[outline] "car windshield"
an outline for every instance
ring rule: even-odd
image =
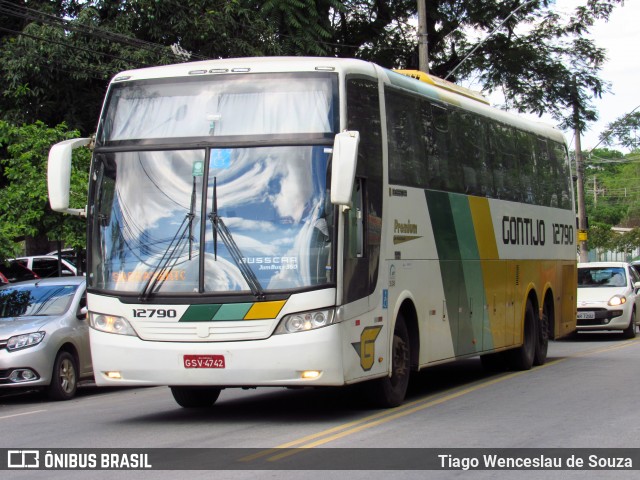
[[[43,286],[35,285],[29,285],[27,286],[19,286],[4,288],[0,290],[0,318],[9,318],[27,316],[53,316],[60,315],[66,312],[79,285],[47,285]]]
[[[578,288],[608,287],[622,287],[627,285],[627,281],[625,269],[621,267],[591,267],[587,268],[578,268]]]

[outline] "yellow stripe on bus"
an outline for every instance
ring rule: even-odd
[[[489,323],[485,325],[483,344],[492,348],[502,348],[513,344],[513,320],[507,320],[506,303],[507,276],[508,272],[507,262],[500,261],[493,223],[488,199],[477,197],[468,197],[473,222],[483,278]]]
[[[482,260],[492,259],[493,260],[498,259],[498,251],[488,199],[479,197],[468,197],[469,204],[473,220],[479,254]]]
[[[276,318],[279,313],[286,302],[286,300],[281,301],[263,302],[254,303],[254,304],[247,313],[244,318],[244,320],[271,319]]]

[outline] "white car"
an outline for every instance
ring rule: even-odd
[[[577,331],[617,330],[622,332],[626,338],[633,338],[636,334],[636,325],[640,324],[640,294],[640,277],[628,263],[622,262],[593,262],[578,264],[577,315]]]
[[[20,263],[37,274],[41,278],[58,277],[58,256],[42,255],[37,256],[21,257],[12,260]],[[63,258],[61,260],[61,276],[77,276],[77,270],[76,266],[67,260]]]

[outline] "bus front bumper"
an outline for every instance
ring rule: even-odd
[[[94,329],[90,331],[92,355],[96,384],[100,386],[187,386],[204,385],[224,387],[285,386],[339,386],[345,384],[343,368],[340,323],[323,328],[292,334],[275,335],[263,340],[228,342],[172,342],[144,341],[137,337],[105,333]]]

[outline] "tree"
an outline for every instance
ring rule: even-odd
[[[614,239],[615,233],[611,230],[611,226],[606,224],[593,222],[588,231],[588,239],[590,248],[594,250],[608,251],[613,249],[615,238]]]
[[[6,15],[9,27],[0,26],[0,62],[3,66],[0,76],[0,118],[19,124],[40,121],[53,125],[63,122],[87,135],[95,131],[97,118],[109,79],[119,71],[136,68],[212,58],[269,55],[318,55],[330,53],[325,41],[331,37],[328,12],[332,8],[340,8],[340,3],[334,0],[273,0],[266,2],[251,0],[233,0],[226,2],[213,2],[205,0],[168,1],[140,0],[129,2],[67,0],[63,2],[31,2],[0,0],[0,14]]]
[[[640,137],[638,133],[640,129],[640,111],[635,111],[637,107],[631,113],[624,115],[607,125],[600,137],[600,141],[608,145],[617,145],[634,150],[640,149]]]
[[[7,15],[7,26],[1,29],[0,116],[15,123],[42,121],[52,126],[63,121],[86,134],[93,132],[107,80],[119,70],[198,59],[257,55],[321,55],[364,58],[388,67],[417,67],[417,46],[415,25],[410,22],[416,16],[416,0],[286,0],[213,2],[205,0],[139,0],[128,2],[97,0],[34,1],[0,0],[0,13]],[[565,20],[555,13],[549,0],[431,0],[427,2],[428,37],[432,73],[445,78],[479,42],[495,31],[474,54],[464,61],[451,79],[456,80],[476,76],[486,91],[503,90],[508,107],[538,113],[549,113],[569,127],[575,120],[566,110],[578,104],[580,124],[597,118],[589,102],[590,95],[600,96],[608,86],[597,76],[605,56],[585,34],[596,19],[605,19],[622,0],[589,0]]]
[[[626,155],[619,151],[605,148],[591,150],[586,156],[585,182],[586,190],[586,207],[589,220],[608,224],[610,226],[635,227],[640,226],[640,187],[637,182],[640,177],[640,165],[638,155],[634,153]]]
[[[0,120],[0,142],[2,146],[0,161],[7,184],[0,191],[0,260],[14,256],[17,252],[15,242],[26,241],[27,254],[44,253],[49,250],[50,240],[61,239],[67,247],[84,246],[86,242],[86,223],[83,219],[68,216],[52,211],[49,205],[47,191],[46,167],[49,149],[53,144],[66,139],[78,137],[80,132],[68,130],[64,124],[51,129],[41,122],[30,125],[16,126]],[[86,148],[74,151],[71,185],[71,202],[75,208],[83,208],[86,204],[88,180],[89,152]]]

